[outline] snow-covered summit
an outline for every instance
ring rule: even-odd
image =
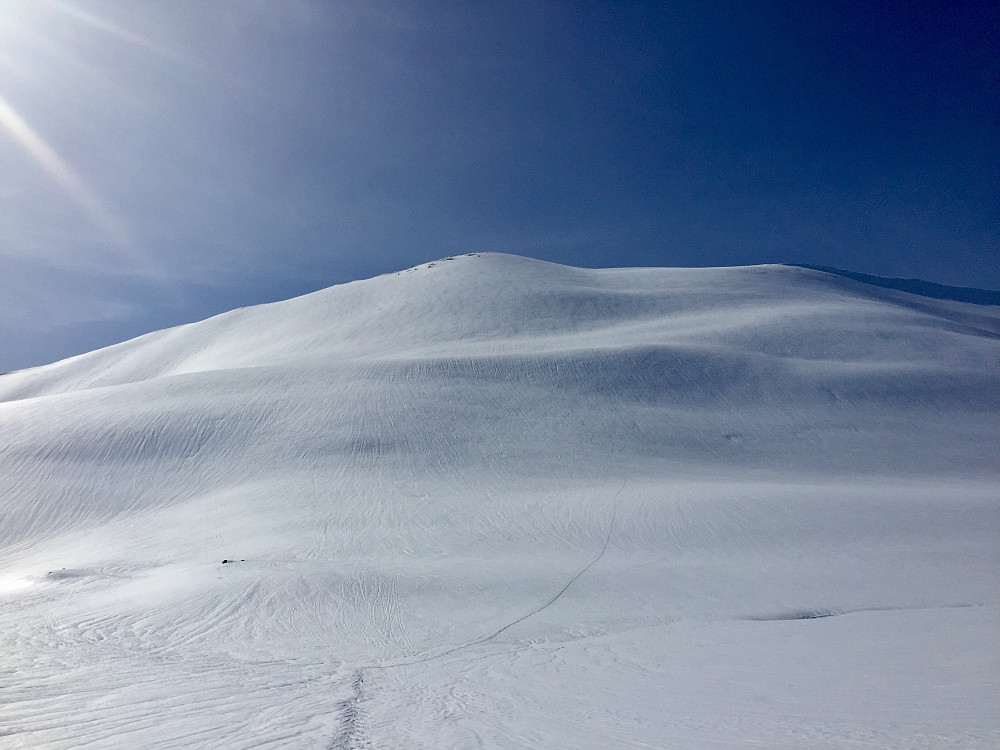
[[[677,345],[727,348],[740,353],[829,360],[896,361],[913,354],[919,360],[929,345],[943,353],[963,335],[1000,334],[1000,315],[996,308],[983,309],[964,304],[956,315],[954,305],[876,289],[815,270],[780,265],[702,269],[579,269],[512,255],[478,253],[439,260],[392,274],[341,285],[290,300],[235,310],[198,323],[161,331],[58,363],[0,378],[0,399],[8,400],[88,387],[99,387],[187,373],[240,368],[408,358],[534,352],[581,348]]]

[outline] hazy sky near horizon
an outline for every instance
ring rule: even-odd
[[[802,262],[964,286],[1000,289],[1000,11],[993,1],[940,3],[792,2],[381,2],[375,0],[2,0],[0,18],[0,371],[35,365],[239,306],[283,298],[460,252],[503,251],[583,266],[675,266]]]

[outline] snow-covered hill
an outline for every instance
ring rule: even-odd
[[[0,747],[226,748],[997,747],[1000,729],[1000,308],[921,297],[810,269],[787,267],[582,270],[505,255],[470,255],[212,318],[43,367],[0,376]]]

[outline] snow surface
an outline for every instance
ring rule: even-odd
[[[0,379],[0,747],[7,748],[825,748],[997,748],[1000,731],[1000,308],[919,297],[809,269],[786,267],[581,270],[505,255],[461,256],[279,303],[241,310]]]

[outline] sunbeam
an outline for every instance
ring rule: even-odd
[[[72,18],[76,21],[110,35],[118,39],[146,50],[177,61],[183,61],[182,57],[172,50],[111,22],[104,18],[82,9],[64,0],[40,0],[47,6]]]
[[[131,94],[127,83],[103,62],[88,54],[80,33],[88,30],[131,47],[129,55],[156,56],[183,63],[182,56],[86,8],[64,0],[37,0],[32,4],[13,3],[0,8],[0,64],[5,73],[0,99],[0,138],[6,133],[17,147],[52,180],[56,188],[76,206],[88,222],[102,232],[103,254],[114,260],[119,272],[168,283],[171,276],[161,260],[142,245],[141,232],[133,232],[133,222],[142,223],[108,201],[114,194],[110,173],[86,177],[71,166],[80,155],[57,148],[46,131],[61,132],[56,121],[43,115],[57,112],[71,122],[88,116],[73,96],[66,98],[67,85],[80,92],[92,85],[101,85],[102,95],[122,102]],[[68,103],[54,110],[57,97]],[[75,80],[67,71],[84,75]],[[55,23],[64,17],[68,23]],[[34,112],[42,113],[36,122]]]
[[[0,125],[46,172],[61,188],[66,195],[84,211],[92,222],[103,230],[114,242],[116,247],[134,261],[140,261],[133,241],[123,222],[108,208],[100,200],[87,185],[70,167],[65,161],[8,102],[4,97],[0,94]]]

